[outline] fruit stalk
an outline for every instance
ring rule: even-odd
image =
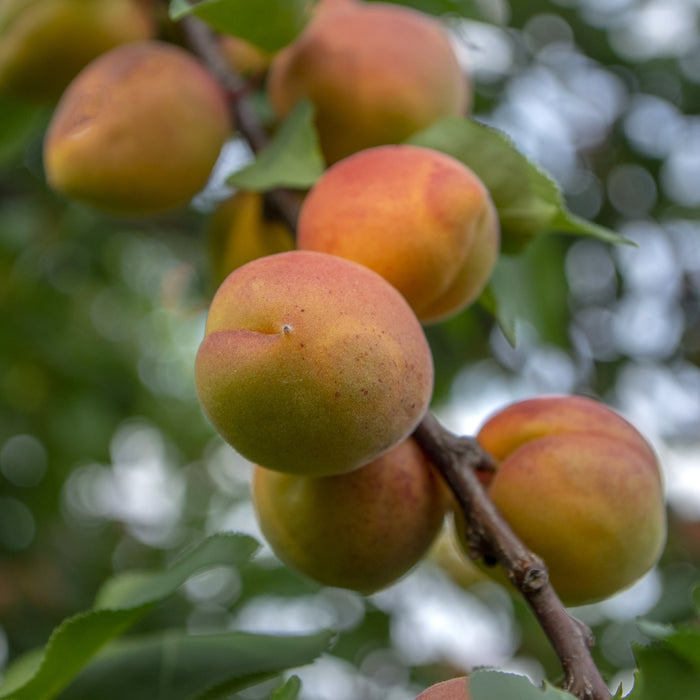
[[[594,636],[588,628],[569,614],[549,582],[546,567],[541,559],[528,550],[514,533],[488,497],[476,474],[478,470],[489,470],[493,468],[493,460],[478,444],[475,439],[457,436],[446,430],[431,413],[427,413],[415,431],[413,437],[439,471],[452,491],[473,533],[471,544],[474,555],[494,557],[529,604],[558,656],[565,675],[564,689],[581,700],[609,700],[611,695],[590,654]]]

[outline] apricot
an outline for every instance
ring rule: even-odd
[[[52,187],[67,196],[115,213],[149,214],[184,205],[205,185],[231,127],[225,93],[213,76],[188,51],[163,42],[150,41],[126,44],[107,52],[88,65],[74,80],[63,95],[50,122],[44,144],[44,158],[47,180]]]
[[[458,677],[432,685],[420,694],[415,700],[470,700],[468,688],[468,677]]]
[[[318,252],[289,251],[254,260],[231,273],[216,292],[209,309],[204,338],[196,357],[195,376],[200,402],[208,418],[223,437],[248,460],[282,472],[316,476],[347,472],[367,463],[409,436],[428,408],[433,386],[433,365],[429,346],[418,320],[399,293],[376,273],[354,262]]]
[[[3,0],[0,4],[0,93],[31,101],[56,101],[70,82],[84,66],[107,50],[124,43],[152,38],[156,32],[155,22],[143,3],[133,0]]]
[[[239,37],[228,35],[220,35],[219,40],[219,47],[223,54],[226,61],[233,71],[244,78],[253,79],[258,78],[263,75],[268,68],[272,59],[271,55],[266,53],[253,44]]]
[[[257,467],[252,481],[253,499],[262,532],[275,553],[289,567],[324,585],[346,588],[369,594],[390,585],[412,568],[424,556],[441,527],[445,511],[446,491],[439,477],[417,444],[409,438],[368,464],[349,473],[319,478],[285,474]],[[333,461],[333,452],[326,457]]]
[[[264,203],[262,193],[240,190],[219,204],[212,214],[209,224],[208,246],[210,263],[217,288],[229,273],[246,263],[263,256],[295,249],[295,242],[288,228],[281,221],[267,220],[264,215]]]
[[[385,145],[361,151],[333,165],[322,175],[303,202],[298,223],[297,243],[299,248],[331,253],[364,264],[379,273],[402,293],[422,322],[434,322],[453,315],[473,302],[486,284],[497,260],[499,249],[499,228],[497,214],[485,186],[471,170],[451,156],[426,148],[409,145]]]
[[[315,105],[317,126],[322,150],[328,162],[333,163],[354,152],[377,145],[400,142],[443,117],[466,114],[470,108],[471,94],[469,79],[458,63],[447,33],[439,21],[416,10],[382,2],[365,3],[354,0],[328,0],[321,2],[316,14],[298,37],[275,56],[271,64],[267,84],[269,99],[279,117],[285,117],[301,99],[307,98]]]
[[[549,396],[516,403],[498,412],[483,425],[477,436],[480,445],[500,461],[495,473],[487,482],[488,493],[499,510],[525,544],[543,559],[548,568],[551,582],[562,600],[570,606],[602,600],[630,586],[656,563],[665,544],[666,526],[663,486],[658,461],[651,447],[634,427],[611,409],[591,399],[573,396]]]
[[[449,579],[462,588],[468,589],[478,583],[490,580],[481,568],[470,558],[466,556],[456,533],[452,515],[455,507],[451,504],[440,532],[426,555],[426,559],[438,566]]]

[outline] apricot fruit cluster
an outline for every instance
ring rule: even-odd
[[[442,525],[447,503],[445,488],[410,435],[428,408],[433,388],[432,356],[421,325],[402,295],[377,273],[355,262],[321,252],[296,250],[265,256],[241,266],[229,274],[213,298],[195,365],[196,384],[202,407],[216,429],[237,451],[256,465],[253,481],[253,498],[262,532],[282,562],[321,583],[370,593],[393,582],[415,565],[425,554]]]
[[[498,466],[494,474],[484,479],[489,496],[520,539],[546,562],[553,587],[567,605],[579,605],[604,599],[630,586],[656,563],[665,544],[666,522],[662,479],[656,455],[641,434],[621,416],[599,402],[579,396],[547,396],[515,403],[496,413],[479,430],[477,438],[481,446],[497,460]]]

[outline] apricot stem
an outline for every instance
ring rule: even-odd
[[[527,601],[557,654],[565,674],[564,688],[580,700],[609,700],[611,695],[590,654],[594,636],[588,628],[569,614],[549,582],[547,570],[542,560],[526,548],[503,518],[487,495],[475,471],[494,468],[493,458],[480,447],[474,438],[457,436],[445,429],[431,413],[427,413],[414,432],[413,437],[439,471],[454,494],[470,528],[475,554],[492,556],[502,565],[510,579]]]

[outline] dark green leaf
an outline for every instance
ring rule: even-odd
[[[291,676],[284,684],[273,691],[270,697],[270,700],[296,700],[301,689],[301,680],[296,676]]]
[[[479,3],[474,0],[382,0],[410,7],[425,13],[439,16],[446,14],[451,14],[466,18],[483,18],[484,12],[479,7]]]
[[[30,138],[42,123],[45,115],[45,110],[34,105],[13,100],[0,95],[0,156],[0,164],[4,164],[10,161],[20,153]]]
[[[469,688],[472,700],[572,700],[573,696],[566,692],[548,685],[543,688],[536,687],[524,676],[488,670],[478,670],[470,675]]]
[[[258,155],[254,162],[228,178],[229,183],[242,189],[264,191],[280,187],[304,189],[313,185],[324,171],[325,165],[318,143],[316,131],[313,123],[314,111],[312,104],[305,100],[297,105],[267,146]]]
[[[220,32],[240,37],[266,51],[273,53],[292,41],[304,26],[307,20],[310,4],[305,0],[232,0],[204,0],[192,4],[184,0],[171,0],[170,15],[172,20],[177,21],[188,15],[196,15]]]
[[[490,192],[499,214],[504,252],[517,252],[536,235],[556,230],[572,234],[592,236],[611,243],[620,243],[626,240],[619,234],[576,217],[566,210],[560,190],[553,180],[520,152],[505,134],[473,120],[455,117],[441,120],[425,130],[411,137],[407,142],[444,152],[458,159],[472,169],[482,180]]]
[[[333,638],[333,632],[322,632],[307,636],[283,636],[261,635],[238,632],[189,636],[177,630],[160,635],[151,635],[116,641],[108,645],[59,696],[61,700],[125,700],[151,700],[155,698],[178,700],[211,699],[221,697],[267,679],[287,669],[307,664],[329,648]],[[281,695],[280,700],[292,700],[294,695]]]
[[[219,534],[206,540],[164,572],[126,574],[109,581],[98,595],[95,609],[68,618],[54,631],[47,645],[40,664],[23,662],[24,672],[14,671],[11,675],[13,684],[0,686],[0,698],[11,698],[15,700],[41,700],[54,697],[82,668],[106,642],[122,633],[153,607],[172,594],[193,574],[213,566],[242,564],[250,558],[258,547],[257,542],[246,535]]]

